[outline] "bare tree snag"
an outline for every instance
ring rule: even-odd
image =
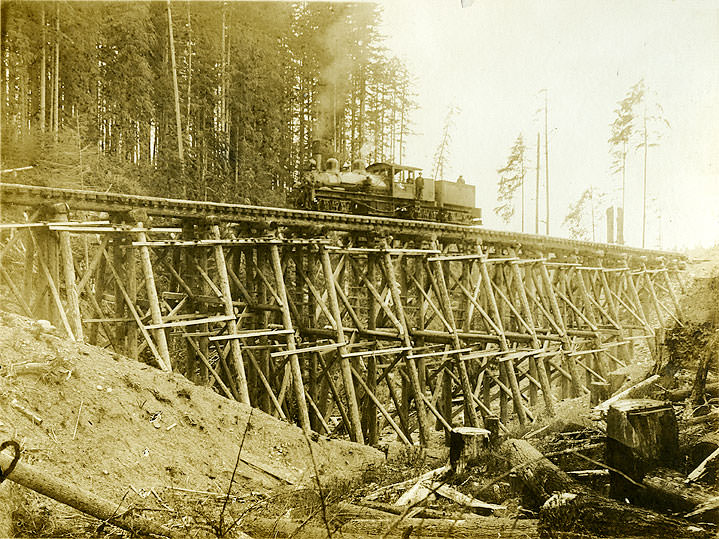
[[[707,378],[710,365],[712,361],[716,356],[719,349],[719,337],[716,333],[710,337],[697,369],[696,374],[691,393],[690,404],[696,406],[704,404]]]

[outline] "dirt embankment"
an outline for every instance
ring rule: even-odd
[[[321,438],[309,443],[300,429],[262,412],[219,396],[210,389],[196,386],[178,374],[166,373],[93,346],[67,341],[33,320],[0,312],[0,442],[11,439],[21,443],[23,461],[114,502],[147,504],[147,498],[156,502],[164,492],[184,492],[176,489],[226,493],[244,435],[244,440],[233,491],[234,495],[266,494],[280,485],[309,483],[314,475],[313,456],[323,481],[352,476],[385,459],[382,453],[366,446]],[[0,512],[6,518],[20,503],[17,499],[0,503]],[[50,502],[42,511],[55,511],[59,508]]]

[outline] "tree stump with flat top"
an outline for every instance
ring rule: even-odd
[[[618,499],[633,499],[639,489],[627,477],[639,484],[646,474],[660,467],[671,468],[676,464],[679,455],[678,428],[674,410],[670,404],[648,399],[628,399],[618,401],[610,406],[606,419],[607,425],[606,461],[608,465],[622,472],[624,476],[610,469],[610,495]]]

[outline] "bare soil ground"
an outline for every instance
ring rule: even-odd
[[[59,337],[33,320],[0,312],[0,438],[17,440],[23,448],[23,460],[65,481],[78,485],[114,502],[165,510],[172,500],[191,497],[195,506],[215,497],[173,489],[186,489],[224,494],[228,491],[240,444],[245,439],[231,494],[252,501],[262,500],[280,486],[312,484],[314,472],[313,457],[323,482],[347,480],[384,461],[384,454],[372,448],[338,440],[319,439],[309,442],[300,429],[261,412],[243,405],[219,396],[210,389],[193,385],[180,375],[167,373],[89,345],[71,342]],[[0,508],[0,513],[10,514],[17,532],[57,535],[76,532],[72,512],[19,488]],[[31,374],[25,373],[28,363],[41,363]],[[213,508],[208,505],[206,518],[211,520]],[[27,412],[43,420],[38,425]],[[90,529],[98,523],[87,520]]]

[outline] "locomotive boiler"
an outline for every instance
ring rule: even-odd
[[[341,170],[338,160],[334,157],[324,158],[321,141],[314,141],[313,146],[313,157],[310,166],[293,188],[294,204],[301,209],[454,223],[467,224],[481,224],[481,209],[475,206],[475,186],[466,184],[461,178],[456,182],[439,180],[423,177],[420,168],[397,164],[380,162],[367,166],[363,160],[356,160],[346,169]]]

